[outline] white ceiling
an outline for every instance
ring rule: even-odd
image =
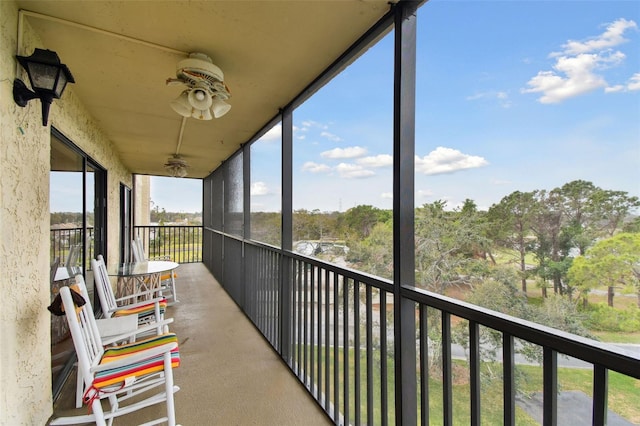
[[[182,87],[165,85],[166,79],[175,77],[176,64],[190,52],[202,52],[212,58],[214,64],[221,68],[232,96],[228,103],[232,105],[230,112],[221,118],[208,121],[187,119],[178,151],[190,165],[188,177],[204,178],[255,134],[390,9],[388,0],[208,1],[87,1],[83,0],[45,1],[18,1],[18,6],[24,10],[25,23],[38,33],[44,44],[38,47],[55,51],[72,72],[76,82],[66,88],[73,91],[114,144],[124,164],[135,174],[166,175],[163,165],[178,147],[182,119],[168,104],[181,93]],[[18,52],[28,56],[33,52]]]

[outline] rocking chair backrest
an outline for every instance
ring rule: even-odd
[[[132,249],[133,257],[135,262],[142,262],[146,260],[143,243],[141,239],[140,238],[136,238],[132,240]]]
[[[113,312],[117,307],[116,299],[110,281],[102,255],[98,255],[97,259],[91,259],[91,266],[94,273],[95,288],[97,290],[103,314],[106,318],[110,318]]]
[[[82,275],[77,275],[75,279],[80,291],[77,292],[85,298],[85,304],[81,307],[76,307],[73,301],[70,288],[66,286],[62,287],[60,291],[67,319],[78,359],[78,366],[79,372],[86,381],[85,385],[90,386],[92,379],[91,368],[99,363],[104,351],[102,343],[91,304],[86,298],[87,291]]]

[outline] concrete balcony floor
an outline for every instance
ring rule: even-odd
[[[175,384],[181,388],[175,395],[177,424],[184,425],[331,425],[331,421],[291,373],[286,365],[254,327],[202,263],[180,265],[176,284],[179,303],[169,307],[166,317],[174,317],[174,322],[169,328],[177,334],[180,342],[181,364],[174,372]],[[54,417],[75,413],[86,414],[88,408],[74,409],[75,387],[75,373],[67,380],[61,395],[54,405]],[[130,425],[143,423],[164,410],[164,403],[116,419],[113,424]]]

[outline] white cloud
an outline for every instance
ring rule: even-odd
[[[630,79],[628,83],[627,88],[629,91],[633,91],[640,90],[640,71],[639,73],[635,73]]]
[[[545,104],[558,103],[570,98],[590,92],[598,88],[607,86],[606,82],[602,76],[598,75],[593,72],[598,65],[602,61],[598,55],[590,54],[582,54],[575,57],[559,57],[553,68],[557,71],[541,71],[527,83],[528,89],[523,89],[522,93],[542,93],[539,102]]]
[[[371,156],[357,159],[356,162],[360,165],[366,167],[371,167],[375,168],[382,167],[388,167],[393,165],[393,156],[385,154],[381,154],[376,156]]]
[[[442,147],[437,147],[436,149],[423,158],[416,156],[415,163],[416,172],[420,172],[429,175],[452,173],[459,170],[483,167],[489,164],[487,160],[482,157],[464,154],[458,150]]]
[[[616,86],[612,86],[605,88],[605,93],[611,93],[622,92],[625,90],[625,86],[621,85],[614,85]]]
[[[418,190],[416,194],[416,197],[421,199],[429,197],[434,195],[433,191],[431,190]]]
[[[307,171],[312,173],[316,173],[327,172],[331,170],[331,168],[325,164],[321,164],[313,162],[307,162],[303,164],[302,169],[303,171]]]
[[[623,35],[626,30],[637,28],[637,24],[633,21],[627,20],[622,18],[612,23],[606,28],[605,32],[600,35],[595,37],[591,37],[584,41],[575,41],[571,40],[562,46],[564,50],[562,53],[555,53],[551,55],[576,55],[608,49],[624,43],[628,41]]]
[[[497,100],[500,105],[504,108],[508,108],[512,106],[512,102],[510,100],[507,92],[501,91],[490,91],[486,92],[482,92],[478,93],[469,96],[465,99],[472,101],[481,100]]]
[[[307,120],[302,122],[302,128],[301,130],[305,131],[310,128],[314,128],[327,129],[327,126],[318,122],[311,120]]]
[[[280,141],[282,132],[281,129],[281,124],[278,124],[266,132],[260,139],[260,140],[269,141]]]
[[[329,132],[325,131],[320,132],[320,136],[335,142],[339,142],[343,140],[338,136]]]
[[[563,45],[563,51],[550,53],[549,57],[557,58],[552,71],[540,71],[526,83],[527,88],[521,89],[522,93],[538,93],[542,95],[537,100],[544,104],[559,103],[570,98],[588,93],[601,88],[608,93],[620,91],[618,87],[609,85],[601,72],[606,69],[617,66],[625,60],[625,54],[619,51],[614,51],[613,48],[627,41],[622,35],[626,30],[638,28],[635,22],[623,19],[619,19],[608,26],[604,33],[596,37],[591,37],[584,41],[570,41]]]
[[[364,148],[357,146],[352,147],[342,148],[337,148],[327,151],[321,153],[321,156],[325,158],[334,159],[355,158],[360,157],[366,154],[367,150]]]
[[[340,163],[335,169],[338,173],[340,177],[347,178],[364,178],[369,177],[375,175],[373,171],[365,169],[361,166],[354,164]]]
[[[383,193],[379,196],[383,199],[393,199],[393,193],[389,192],[384,192],[386,193]]]
[[[498,179],[494,179],[490,182],[494,185],[504,185],[511,184],[511,181],[509,180]]]
[[[270,194],[270,190],[268,188],[266,183],[264,182],[258,181],[251,184],[250,192],[251,196],[258,196]]]

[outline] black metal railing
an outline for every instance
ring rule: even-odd
[[[216,247],[223,247],[223,268],[212,268],[213,259],[205,260],[209,269],[225,276],[216,276],[312,395],[336,424],[395,424],[394,388],[398,386],[415,390],[416,411],[412,416],[421,424],[463,424],[500,423],[511,425],[518,423],[516,398],[520,393],[518,376],[524,364],[522,354],[526,349],[540,360],[528,366],[541,378],[542,423],[552,425],[558,423],[559,372],[564,369],[559,361],[569,356],[591,369],[591,393],[590,424],[599,425],[606,424],[609,396],[608,375],[612,372],[640,380],[640,357],[616,346],[595,341],[415,288],[401,287],[401,299],[415,305],[416,345],[415,384],[407,387],[394,373],[393,283],[389,281],[290,252],[213,231],[207,234]],[[496,400],[484,401],[491,392],[500,394]],[[494,370],[493,379],[486,375],[487,370]],[[494,342],[493,351],[487,351],[489,342]],[[227,262],[229,257],[236,259],[234,265]],[[466,384],[460,392],[459,380]],[[244,270],[239,261],[240,256],[244,259]]]
[[[202,262],[202,226],[188,226],[165,225],[161,226],[134,226],[134,235],[142,240],[148,258],[166,257],[177,263],[187,263]]]
[[[135,226],[135,235],[142,239],[148,258],[159,257],[167,257],[178,263],[193,263],[202,261],[202,226]],[[50,229],[51,242],[50,247],[50,259],[59,258],[63,265],[72,245],[83,245],[83,228],[67,228],[65,229]],[[86,256],[88,266],[90,259],[94,258],[93,244],[87,243],[86,248],[87,252]],[[88,228],[86,241],[90,243],[93,239],[93,228]]]
[[[54,260],[54,259],[59,258],[62,265],[67,257],[72,246],[76,245],[83,246],[83,228],[81,227],[74,228],[52,229],[50,231],[50,259]],[[87,259],[91,259],[93,256],[93,244],[85,244],[88,248]],[[91,226],[87,231],[86,241],[93,241],[93,229]]]

